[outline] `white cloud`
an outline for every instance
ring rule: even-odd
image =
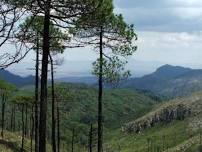
[[[167,0],[167,2],[168,2],[174,6],[181,6],[188,7],[186,6],[191,7],[202,7],[202,3],[201,0]]]
[[[196,7],[198,8],[194,7],[181,7],[177,8],[174,8],[173,11],[174,14],[179,17],[186,20],[187,18],[187,20],[191,19],[192,20],[196,19],[197,20],[201,20],[202,14],[202,7]]]
[[[116,12],[121,13],[123,14],[125,18],[128,22],[133,23],[138,30],[156,31],[171,32],[177,32],[198,31],[202,31],[202,1],[200,0],[154,0],[150,1],[146,0],[138,0],[134,1],[128,0],[115,0]]]
[[[155,32],[140,32],[139,35],[138,50],[136,54],[134,56],[135,59],[145,61],[155,61],[167,64],[187,65],[191,66],[196,65],[201,65],[202,51],[201,52],[202,44],[202,32],[188,33],[183,32],[181,33],[177,33]]]

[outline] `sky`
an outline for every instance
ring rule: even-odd
[[[141,76],[153,72],[159,67],[165,64],[168,64],[193,68],[202,68],[202,0],[114,0],[115,10],[116,13],[122,13],[127,23],[134,24],[135,30],[138,36],[138,41],[133,43],[139,47],[132,57],[129,58],[129,63],[126,67],[131,70],[134,77]],[[88,76],[91,72],[91,63],[99,56],[89,48],[80,48],[78,49],[65,50],[65,54],[57,56],[65,61],[61,66],[57,67],[56,77],[77,76]],[[17,74],[25,76],[34,73],[26,69],[34,67],[34,54],[30,53],[20,64],[9,67],[9,70]]]

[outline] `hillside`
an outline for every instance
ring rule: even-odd
[[[154,73],[144,76],[140,78],[133,78],[121,84],[121,87],[126,88],[136,89],[147,90],[159,95],[171,97],[177,97],[182,96],[189,95],[194,92],[201,90],[202,90],[202,70],[198,69],[193,69],[176,66],[166,65],[164,65],[156,70]]]
[[[15,132],[7,131],[6,130],[5,135],[3,139],[1,137],[0,142],[0,152],[20,152],[21,150],[21,133],[19,132]],[[22,152],[30,152],[31,150],[31,143],[30,138],[25,138],[24,145],[24,151]],[[47,151],[51,151],[51,146],[48,142],[47,145]],[[32,142],[32,151],[34,151],[34,146]]]
[[[148,151],[148,147],[156,150],[164,151],[166,150],[179,152],[183,149],[187,152],[195,152],[199,145],[199,125],[202,125],[202,92],[194,93],[193,95],[182,98],[177,98],[166,102],[162,102],[161,99],[150,92],[141,90],[127,89],[105,89],[104,94],[104,107],[103,111],[104,117],[104,148],[106,151],[115,152],[119,151],[124,152],[135,152],[133,151],[143,152]],[[61,151],[70,150],[71,146],[71,138],[73,127],[75,130],[75,152],[80,151],[85,152],[88,144],[88,136],[91,123],[95,129],[96,128],[97,116],[97,89],[94,87],[82,84],[57,83],[56,88],[56,92],[57,100],[59,104],[60,112],[61,145]],[[199,76],[200,71],[193,75],[192,76],[193,70],[185,69],[179,73],[173,71],[174,74],[169,75],[170,79],[184,78],[188,78],[192,79],[191,76],[195,77]],[[50,141],[51,133],[51,98],[49,98],[48,111],[48,122],[47,129],[48,141]],[[9,120],[7,124],[9,127],[10,117],[9,103],[5,106],[7,107],[6,118]],[[20,110],[17,114],[16,122],[16,126],[21,125],[17,122],[20,121]],[[33,87],[30,86],[26,87],[21,87],[23,91],[28,90],[33,91]],[[162,79],[168,75],[159,74]],[[96,142],[96,133],[94,136]],[[5,145],[1,148],[5,149]],[[160,73],[163,71],[161,68]]]
[[[155,149],[155,151],[182,152],[197,152],[199,147],[202,123],[202,92],[198,92],[200,93],[195,93],[191,96],[184,98],[178,98],[173,100],[169,102],[163,103],[156,107],[150,112],[134,121],[127,123],[123,125],[122,130],[117,130],[108,135],[109,142],[106,144],[109,145],[109,149],[117,150],[117,147],[120,147],[122,152],[131,152],[135,151],[142,152],[148,151],[148,149]]]
[[[119,127],[126,122],[133,119],[135,114],[136,118],[144,114],[152,108],[156,104],[160,102],[160,100],[154,100],[153,96],[149,96],[145,95],[136,91],[124,89],[117,89],[113,90],[105,90],[104,93],[104,99],[103,97],[104,107],[103,112],[104,116],[105,128],[115,128]],[[62,123],[66,126],[70,127],[74,124],[83,125],[87,127],[92,123],[95,124],[97,120],[97,89],[85,85],[65,84],[64,83],[57,86],[57,92],[60,92],[60,98],[64,101],[60,103],[61,108],[61,112],[68,113],[68,118]]]
[[[147,92],[124,89],[116,89],[112,90],[108,89],[104,93],[104,148],[106,151],[115,152],[119,151],[124,152],[136,152],[134,151],[143,152],[148,151],[148,148],[163,151],[169,150],[171,152],[175,151],[179,152],[183,149],[184,152],[195,152],[199,145],[199,133],[202,120],[202,92],[195,93],[191,96],[182,98],[178,98],[167,102],[163,102],[152,94]],[[71,146],[71,138],[73,127],[76,133],[75,138],[75,151],[80,151],[85,152],[88,144],[88,136],[91,123],[95,129],[96,128],[97,114],[97,89],[86,85],[64,83],[60,83],[56,85],[57,102],[59,100],[60,114],[61,142],[61,151],[70,150]],[[51,136],[51,119],[48,119],[47,133],[49,141]],[[10,120],[10,116],[9,103],[7,105],[6,119]],[[49,100],[48,113],[48,118],[51,118],[51,105]],[[20,119],[20,110],[17,114],[16,125],[17,127]],[[6,149],[4,143],[0,143],[0,148]],[[8,142],[14,142],[15,138],[13,139],[8,139]],[[27,90],[31,90],[34,88],[28,87]],[[16,136],[13,134],[9,134],[9,136]],[[7,124],[9,126],[9,120]]]
[[[19,87],[23,87],[22,86],[34,84],[35,80],[35,77],[33,76],[22,77],[18,75],[16,75],[6,70],[0,70],[0,78],[10,83],[14,84]]]
[[[71,136],[73,128],[75,129],[75,151],[80,151],[88,145],[88,135],[91,123],[93,124],[93,128],[96,128],[97,122],[97,89],[86,85],[61,83],[56,85],[56,90],[57,102],[59,103],[60,115],[61,146],[64,151],[71,148]],[[151,94],[146,93],[132,90],[122,89],[118,89],[110,90],[104,90],[103,102],[104,102],[103,112],[104,116],[104,125],[105,133],[108,133],[115,129],[119,128],[125,123],[141,116],[145,114],[153,108],[157,104],[161,102],[161,100]],[[47,135],[50,142],[51,132],[51,98],[49,98],[48,107]],[[7,128],[10,128],[11,111],[12,105],[8,101],[6,104],[6,112],[5,114],[6,120],[10,120],[6,124]],[[16,112],[16,126],[20,126],[21,118],[21,112],[20,107]],[[30,90],[31,91],[34,89],[31,87],[27,87],[23,88],[23,92]],[[28,119],[31,113],[30,110],[32,109],[28,109]],[[19,131],[22,128],[15,128]],[[30,120],[28,120],[28,124],[30,124]],[[1,109],[1,103],[0,106]]]

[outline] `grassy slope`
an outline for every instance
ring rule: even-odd
[[[181,129],[186,127],[186,122],[182,121],[177,121],[166,125],[168,124],[160,124],[151,129],[146,130],[144,133],[140,134],[134,134],[126,135],[119,131],[115,131],[115,132],[109,135],[108,134],[110,142],[106,144],[110,145],[109,148],[112,152],[118,151],[120,149],[116,149],[120,147],[121,151],[122,152],[143,152],[147,151],[148,147],[148,139],[151,139],[153,142],[153,149],[157,149],[158,146],[162,152],[164,146],[164,150],[170,147],[176,146],[177,143],[180,143],[185,140],[189,138],[185,133],[185,129]],[[163,143],[163,139],[165,135],[165,140]]]
[[[21,137],[20,133],[16,132],[15,133],[7,131],[4,132],[4,136],[3,140],[1,137],[0,142],[0,152],[19,152],[21,148]],[[24,148],[25,152],[30,152],[31,150],[31,146],[30,139],[26,139],[25,137]],[[51,148],[49,144],[47,144],[47,151],[50,151],[50,147]],[[33,144],[33,149],[34,147],[34,142]]]
[[[146,130],[140,134],[125,134],[119,130],[114,131],[106,136],[106,143],[105,147],[111,152],[121,151],[122,152],[144,152],[148,151],[148,139],[153,141],[153,151],[159,151],[157,150],[163,151],[168,150],[168,152],[180,152],[184,151],[189,152],[197,152],[199,144],[199,135],[200,129],[199,127],[202,123],[202,93],[196,93],[189,97],[176,99],[164,104],[162,104],[158,107],[154,108],[154,110],[147,115],[154,113],[160,108],[168,106],[169,104],[174,105],[177,103],[183,103],[191,108],[192,114],[191,116],[182,121],[174,121],[170,123],[161,123],[152,128]],[[143,115],[142,119],[146,118]]]

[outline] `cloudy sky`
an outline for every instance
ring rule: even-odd
[[[134,76],[140,76],[152,72],[161,65],[168,64],[184,66],[194,68],[198,68],[202,67],[202,0],[114,0],[116,13],[122,13],[128,23],[134,24],[136,32],[138,35],[138,40],[136,43],[138,47],[137,52],[128,60],[130,61],[128,67],[132,72]],[[64,64],[57,68],[57,76],[59,77],[72,76],[89,75],[91,67],[91,62],[96,59],[97,54],[92,51],[88,48],[83,48],[81,49],[66,50],[64,54],[58,57],[64,59]],[[25,69],[32,67],[33,65],[32,61],[33,55],[30,54],[21,64],[12,66],[9,69],[14,72],[23,75],[31,74],[32,72]]]

